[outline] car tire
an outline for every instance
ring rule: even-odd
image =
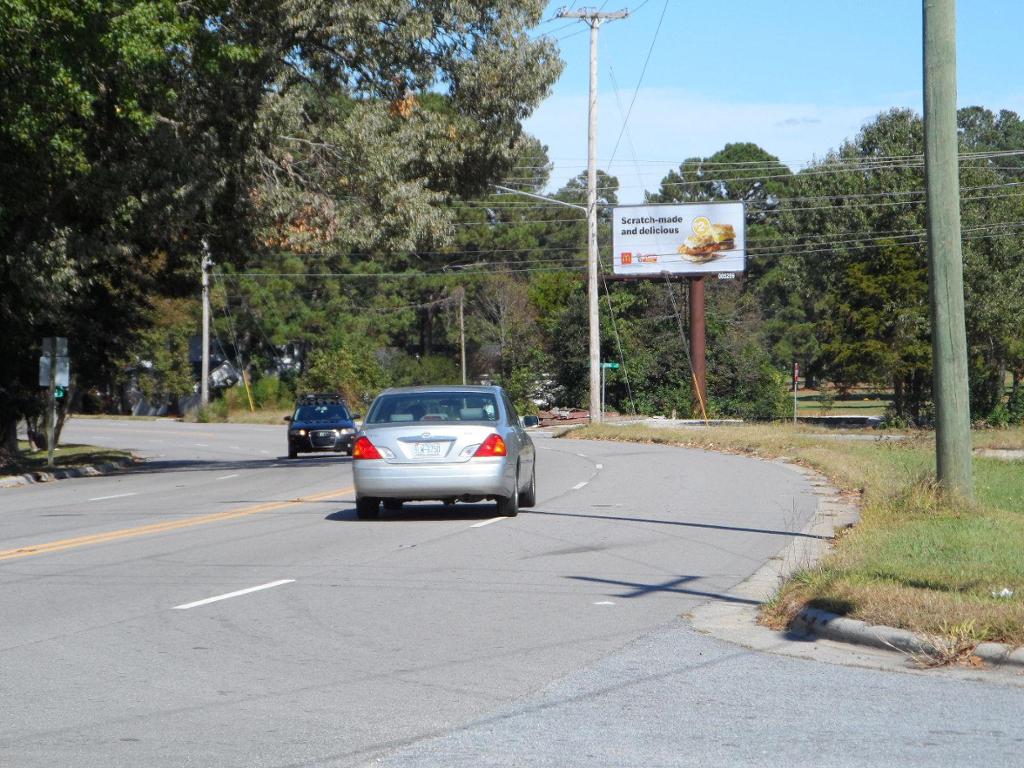
[[[357,517],[363,520],[378,519],[380,511],[380,499],[372,497],[361,497],[356,500]]]
[[[397,513],[402,511],[403,507],[403,502],[399,499],[384,499],[383,506],[385,511]]]
[[[289,445],[288,452],[288,458],[293,459],[297,458],[298,452],[293,446]]]
[[[524,508],[530,508],[535,506],[536,502],[536,472],[534,466],[531,472],[530,484],[526,491],[520,494],[519,501],[519,507]]]
[[[497,512],[499,516],[509,517],[513,517],[518,514],[519,502],[519,476],[517,469],[512,495],[508,497],[497,497]]]

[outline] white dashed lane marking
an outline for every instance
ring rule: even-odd
[[[185,604],[174,606],[175,610],[183,610],[197,607],[215,602],[240,596],[294,582],[296,580],[290,579],[284,579],[257,586],[228,593]]]
[[[128,493],[124,493],[91,498],[87,501],[95,501],[113,499],[117,498],[121,498],[133,496],[138,494],[135,492],[130,492]]]

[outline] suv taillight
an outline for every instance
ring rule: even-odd
[[[491,433],[478,448],[474,454],[474,457],[484,457],[507,456],[507,448],[503,439],[497,433]]]
[[[382,459],[381,455],[378,450],[367,437],[361,436],[356,442],[353,447],[352,454],[352,459]]]

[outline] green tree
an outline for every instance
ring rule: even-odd
[[[288,0],[254,3],[220,0],[196,5],[159,0],[96,0],[75,4],[11,0],[0,5],[0,170],[9,181],[0,192],[0,317],[6,330],[0,352],[9,363],[0,375],[0,438],[13,451],[16,419],[36,408],[33,370],[39,336],[55,333],[71,337],[73,364],[85,384],[117,377],[116,364],[148,322],[150,296],[193,293],[202,238],[208,239],[216,262],[228,272],[297,254],[306,272],[310,261],[326,253],[318,271],[399,271],[447,237],[447,200],[477,192],[514,163],[524,118],[547,92],[560,67],[552,42],[526,33],[541,15],[540,1],[500,0],[483,3],[413,0],[307,4]],[[314,314],[326,317],[347,298],[337,289],[315,304]],[[261,284],[245,297],[269,315],[282,293],[267,301]],[[269,346],[299,331],[268,328]],[[310,326],[300,315],[291,320],[293,328]],[[243,332],[242,345],[253,346],[252,336]]]

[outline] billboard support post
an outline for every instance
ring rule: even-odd
[[[688,278],[689,286],[689,305],[690,325],[689,329],[692,371],[694,380],[694,391],[692,399],[692,407],[695,416],[705,411],[704,405],[707,401],[706,390],[706,339],[705,316],[705,279],[703,275]]]

